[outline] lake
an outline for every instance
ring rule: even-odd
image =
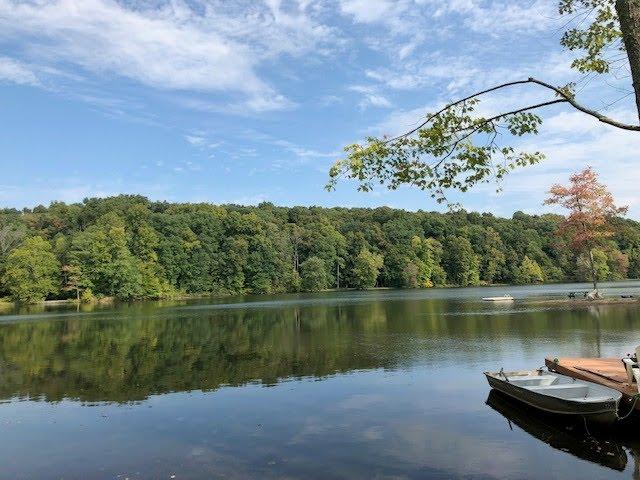
[[[76,312],[73,307],[4,311],[0,316],[0,478],[13,479],[355,479],[436,479],[633,478],[640,441],[623,435],[591,437],[583,426],[566,426],[491,394],[482,374],[484,370],[531,368],[543,365],[545,356],[622,356],[640,344],[640,309],[633,306],[605,305],[580,308],[482,303],[480,297],[508,293],[517,298],[562,297],[569,291],[586,290],[588,285],[573,285],[355,292],[144,303]],[[605,285],[606,294],[640,293],[640,281]]]

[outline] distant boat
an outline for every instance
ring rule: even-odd
[[[502,295],[504,296],[487,297],[483,297],[482,299],[483,301],[494,302],[510,302],[515,301],[513,297],[509,295]]]
[[[507,395],[531,406],[547,412],[566,415],[580,415],[600,422],[611,423],[617,419],[618,407],[622,394],[616,390],[594,383],[539,369],[539,370],[507,372],[484,372],[489,384],[493,388]]]

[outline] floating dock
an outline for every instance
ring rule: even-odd
[[[623,362],[618,358],[554,358],[546,357],[545,362],[548,369],[555,372],[575,378],[592,382],[617,390],[623,394],[622,400],[627,403],[631,402],[633,396],[639,393],[637,385],[628,383],[627,374]],[[636,402],[635,410],[640,410],[640,402]]]

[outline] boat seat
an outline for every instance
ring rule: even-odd
[[[523,376],[525,375],[521,376],[517,376],[509,377],[509,378],[514,380],[512,381],[521,380],[544,379],[554,379],[558,377],[551,375],[529,375]]]
[[[556,382],[557,377],[550,375],[531,375],[527,376],[524,376],[509,378],[510,383],[520,386],[550,386],[555,380]]]
[[[577,401],[581,401],[588,400],[591,402],[603,402],[607,401],[614,400],[611,396],[587,396],[586,398],[582,396],[578,397],[574,397],[566,398],[566,400]]]
[[[583,383],[576,384],[562,384],[552,385],[534,386],[530,387],[530,390],[554,390],[567,389],[571,390],[588,388],[588,386]]]
[[[556,397],[565,399],[577,397],[583,399],[589,394],[589,386],[584,384],[557,384],[559,385],[537,386],[526,387],[531,391],[538,393],[547,394]]]

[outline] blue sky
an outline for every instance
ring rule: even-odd
[[[255,204],[266,200],[280,205],[369,206],[386,205],[409,209],[442,209],[425,193],[410,189],[358,193],[350,182],[341,182],[335,192],[324,191],[328,170],[344,146],[371,134],[398,134],[441,103],[497,83],[532,75],[559,85],[581,78],[569,68],[570,58],[557,43],[566,19],[558,17],[555,0],[261,0],[145,0],[131,1],[95,0],[0,0],[0,205],[20,207],[123,193],[140,193],[159,200]],[[548,159],[543,164],[518,172],[505,181],[501,195],[491,186],[451,197],[469,209],[509,215],[516,210],[539,212],[549,210],[541,205],[549,186],[588,164],[596,168],[621,204],[630,205],[630,217],[640,217],[639,170],[640,135],[614,130],[568,109],[547,109],[541,136],[525,139],[523,147],[546,152]],[[626,96],[630,83],[623,66],[611,76],[580,81],[580,99],[608,114],[633,121],[632,96]],[[489,111],[549,96],[530,87],[489,97],[482,108]]]

